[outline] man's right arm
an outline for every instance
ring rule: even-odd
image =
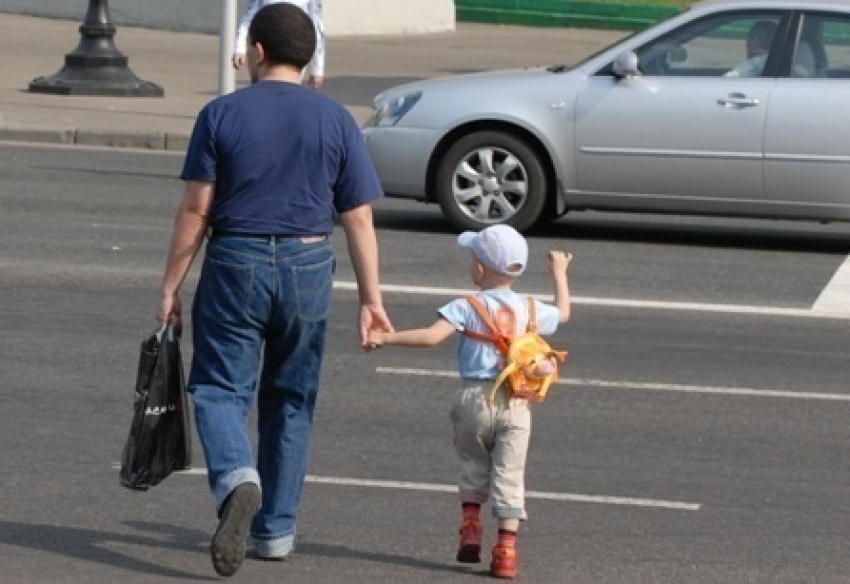
[[[203,241],[207,225],[208,216],[215,190],[215,182],[187,181],[183,197],[175,217],[172,237],[166,265],[160,289],[160,305],[157,318],[163,324],[173,317],[180,318],[180,309],[179,290],[192,263]]]

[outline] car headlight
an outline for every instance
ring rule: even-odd
[[[375,100],[371,115],[364,124],[365,127],[385,127],[394,126],[418,101],[421,98],[422,92],[413,92],[386,100],[379,95]]]

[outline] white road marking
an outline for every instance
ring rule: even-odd
[[[828,319],[850,319],[850,304],[841,310],[799,309],[742,305],[677,302],[669,302],[572,296],[571,303],[578,305],[592,305],[628,308],[685,311],[693,311],[755,315]],[[385,284],[380,286],[383,292],[395,293],[457,297],[463,296],[473,292],[468,289],[462,289]],[[333,284],[336,289],[352,291],[356,289],[356,283],[339,281]],[[553,296],[544,294],[530,294],[542,300],[551,301]]]
[[[621,381],[612,381],[572,378],[558,379],[555,384],[576,386],[631,390],[680,392],[685,393],[730,395],[828,401],[850,401],[850,394],[839,394],[769,390],[745,388],[720,387]],[[456,371],[403,368],[377,367],[375,372],[387,374],[455,378],[460,377]]]
[[[850,320],[850,266],[845,263],[811,309],[799,309],[763,306],[682,302],[672,302],[572,296],[572,303],[577,305],[606,306],[624,308],[723,313],[732,314],[820,319]],[[146,266],[108,265],[100,264],[71,264],[59,261],[17,260],[1,259],[0,268],[13,269],[44,278],[54,275],[90,279],[96,277],[113,278],[117,274],[131,275],[136,281],[162,273],[157,268]],[[383,292],[451,297],[463,296],[473,291],[468,289],[382,284]],[[343,291],[356,291],[356,282],[334,281],[334,288]],[[193,285],[197,280],[199,267],[195,266],[187,275],[186,285]],[[542,300],[551,301],[553,296],[545,294],[531,294]]]
[[[583,495],[579,494],[532,491],[527,491],[526,496],[530,498],[547,500],[592,503],[662,508],[680,510],[696,511],[701,508],[701,504],[637,498]],[[452,493],[457,493],[457,487],[453,485],[441,484],[370,480],[343,478],[324,477],[308,475],[307,482],[314,483],[352,486],[400,489]]]
[[[545,500],[586,503],[657,508],[686,511],[699,511],[703,505],[696,503],[625,497],[598,496],[577,494],[534,491],[527,491],[525,495],[529,498]],[[307,475],[306,479],[307,483],[342,486],[407,490],[448,493],[457,494],[457,486],[446,484],[425,483],[398,481],[375,480]],[[194,468],[176,472],[176,474],[205,476],[208,470],[204,468]],[[120,464],[113,464],[114,469],[120,469]]]
[[[830,281],[822,291],[812,308],[813,311],[825,314],[832,314],[847,315],[850,311],[850,257],[849,255],[835,273]]]

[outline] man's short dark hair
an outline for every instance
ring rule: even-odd
[[[249,28],[250,42],[263,45],[268,62],[275,64],[291,65],[301,69],[307,66],[315,54],[317,39],[315,26],[308,14],[298,7],[285,2],[265,6],[256,13]]]

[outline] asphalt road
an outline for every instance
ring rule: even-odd
[[[573,251],[574,318],[554,339],[571,351],[565,379],[537,410],[528,477],[530,519],[521,531],[522,582],[578,582],[847,582],[850,494],[847,481],[850,401],[847,318],[820,318],[808,311],[850,251],[846,226],[594,214],[564,218],[530,237],[533,264],[520,289],[545,295],[549,289],[542,256],[550,247]],[[180,156],[139,152],[0,145],[0,399],[3,404],[0,445],[0,583],[215,581],[206,548],[216,522],[198,451],[198,469],[174,476],[145,494],[120,488],[115,465],[129,426],[138,344],[153,328],[157,288],[178,195]],[[427,351],[392,349],[365,356],[356,345],[353,323],[357,304],[340,232],[334,238],[340,254],[334,313],[296,556],[284,563],[246,562],[234,582],[479,582],[485,571],[453,563],[457,506],[452,489],[455,468],[447,418],[451,397],[454,345]],[[436,308],[467,285],[466,260],[435,208],[389,199],[377,205],[387,303],[397,328],[430,323]],[[193,276],[183,300],[190,302]]]

